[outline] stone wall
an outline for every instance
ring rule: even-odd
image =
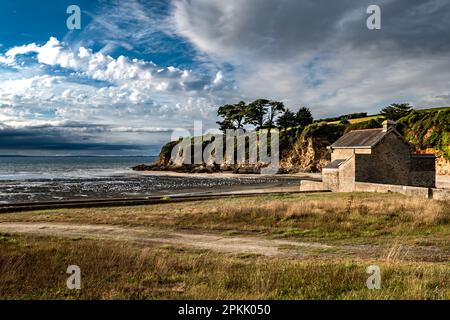
[[[385,137],[383,141],[373,148],[371,155],[356,154],[355,180],[359,182],[366,182],[387,184],[400,185],[408,185],[410,178],[410,169],[411,159],[410,155],[411,147],[393,132],[391,132]]]
[[[410,180],[408,185],[420,187],[429,187],[431,188],[436,187],[436,175],[434,171],[412,171],[410,174]]]
[[[437,200],[445,200],[449,201],[450,199],[450,189],[433,189],[435,188],[431,189],[431,195],[432,199]]]
[[[343,159],[347,159],[354,155],[354,151],[355,153],[354,149],[333,149],[331,156],[331,161],[333,161]]]
[[[339,191],[344,192],[350,192],[354,191],[355,175],[355,156],[352,156],[352,157],[340,165],[339,170]]]
[[[355,185],[354,191],[359,192],[370,192],[387,193],[391,192],[400,193],[409,196],[423,198],[429,199],[431,191],[427,188],[407,186],[394,185],[384,184],[380,184],[360,182],[356,182]]]
[[[322,179],[324,186],[328,189],[332,191],[339,191],[339,170],[338,168],[334,169],[328,169],[324,168],[323,170],[322,168]]]
[[[409,185],[415,186],[428,187],[432,188],[436,186],[436,160],[434,155],[411,155],[411,168]]]
[[[337,152],[339,157],[335,159],[344,159],[345,154],[340,151],[346,151],[350,156],[345,162],[341,163],[339,167],[331,169],[323,168],[322,171],[322,181],[324,182],[324,186],[333,191],[348,192],[353,191],[355,179],[355,157],[353,149],[337,149],[333,151],[333,154]]]
[[[444,201],[450,201],[450,189],[441,189],[420,187],[380,184],[360,182],[355,182],[353,186],[353,192],[367,192],[386,193],[390,193],[390,192],[403,194],[407,196],[418,198],[429,199]],[[300,191],[307,192],[320,192],[329,190],[325,184],[321,182],[305,180],[300,181]]]
[[[441,189],[421,187],[407,186],[380,184],[370,183],[356,182],[354,191],[359,192],[371,192],[386,193],[393,192],[403,194],[412,197],[445,201],[450,201],[450,189]]]
[[[300,191],[306,191],[304,192],[313,191],[328,191],[331,189],[329,189],[325,186],[323,182],[307,180],[301,180],[300,183]]]
[[[410,197],[426,199],[430,199],[444,201],[450,201],[450,189],[444,189],[428,188],[385,184],[361,182],[355,182],[353,189],[354,192],[371,192],[386,193],[393,192],[403,194]],[[319,192],[330,190],[323,182],[304,180],[300,181],[300,191],[307,192]]]

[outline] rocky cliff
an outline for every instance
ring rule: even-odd
[[[309,172],[320,172],[321,168],[329,162],[330,156],[329,151],[325,148],[341,136],[345,128],[344,126],[336,125],[331,126],[324,123],[317,123],[309,126],[304,129],[293,129],[286,131],[280,132],[280,173]],[[259,162],[256,164],[231,164],[229,160],[225,158],[223,164],[216,164],[212,158],[206,159],[204,163],[195,165],[189,164],[185,164],[185,155],[180,155],[176,158],[172,158],[173,149],[179,141],[166,144],[162,149],[158,159],[155,163],[148,165],[140,165],[132,169],[139,171],[152,170],[156,170],[198,173],[209,172],[229,172],[250,174],[253,173],[260,173],[263,168],[267,167],[267,163]],[[203,144],[203,150],[210,144],[207,142]],[[193,147],[191,154],[193,158]]]
[[[320,172],[322,168],[330,161],[330,152],[325,148],[336,140],[343,134],[345,127],[340,125],[335,125],[331,126],[324,123],[310,125],[300,132],[296,132],[294,135],[287,133],[281,137],[281,148],[280,171],[285,173],[300,172]]]
[[[381,127],[381,119],[373,119],[368,121],[348,125],[320,123],[315,123],[304,128],[294,128],[280,133],[280,173],[311,172],[320,172],[323,166],[330,162],[330,153],[326,148],[346,132],[357,129],[364,129]],[[437,153],[437,173],[450,175],[450,108],[424,111],[415,111],[398,121],[397,129],[411,142],[415,145],[418,153]],[[173,149],[179,142],[170,142],[163,147],[157,161],[150,165],[141,165],[132,169],[137,170],[165,170],[196,173],[230,171],[236,173],[258,173],[268,164],[260,163],[255,165],[249,164],[232,165],[225,158],[225,163],[220,165],[214,162],[214,158],[206,159],[205,163],[196,165],[184,164],[185,160],[183,154],[173,161],[171,157]],[[209,146],[209,142],[203,142],[203,149]]]
[[[416,151],[419,153],[435,153],[437,157],[436,167],[438,174],[446,175],[450,175],[450,108],[442,108],[440,109],[434,109],[423,111],[413,111],[407,116],[398,121],[397,128],[403,135],[409,141],[416,146]]]

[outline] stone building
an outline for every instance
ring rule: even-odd
[[[414,154],[414,146],[407,142],[395,128],[395,122],[387,119],[383,124],[383,128],[351,131],[343,136],[327,148],[331,151],[331,163],[324,167],[322,171],[322,178],[324,186],[333,191],[351,192],[355,190],[355,183],[362,182],[369,183],[410,186],[435,188],[435,154],[422,155]]]

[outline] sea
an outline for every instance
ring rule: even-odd
[[[145,163],[152,163],[157,157],[124,156],[114,156],[94,157],[90,156],[70,157],[22,157],[0,156],[0,204],[65,200],[90,199],[128,198],[201,190],[212,190],[240,185],[255,186],[270,183],[275,183],[277,179],[257,177],[221,177],[152,175],[133,171],[131,167]]]

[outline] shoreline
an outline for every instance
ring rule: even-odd
[[[9,203],[75,200],[87,200],[125,198],[156,196],[167,196],[199,194],[256,192],[260,193],[281,191],[290,192],[300,190],[300,181],[321,181],[321,173],[268,174],[237,174],[229,172],[203,173],[189,173],[165,171],[133,171],[126,175],[98,179],[58,181],[54,180],[37,182],[21,181],[1,181],[2,191],[0,195],[0,203],[5,204]],[[450,176],[437,176],[436,188],[450,190]]]
[[[216,178],[232,178],[236,179],[243,178],[264,178],[289,179],[289,178],[293,179],[316,180],[321,180],[321,173],[303,173],[281,174],[239,174],[228,172],[202,173],[191,173],[172,171],[162,171],[149,170],[145,171],[132,171],[138,175],[151,176],[160,176],[179,177],[183,177]]]
[[[132,171],[138,175],[149,176],[156,176],[179,177],[218,178],[263,178],[286,179],[294,179],[316,181],[322,181],[322,173],[302,173],[280,174],[237,174],[229,172],[201,173],[189,173],[173,171],[157,171],[149,170],[147,171]],[[436,187],[444,189],[450,189],[450,175],[436,175]]]

